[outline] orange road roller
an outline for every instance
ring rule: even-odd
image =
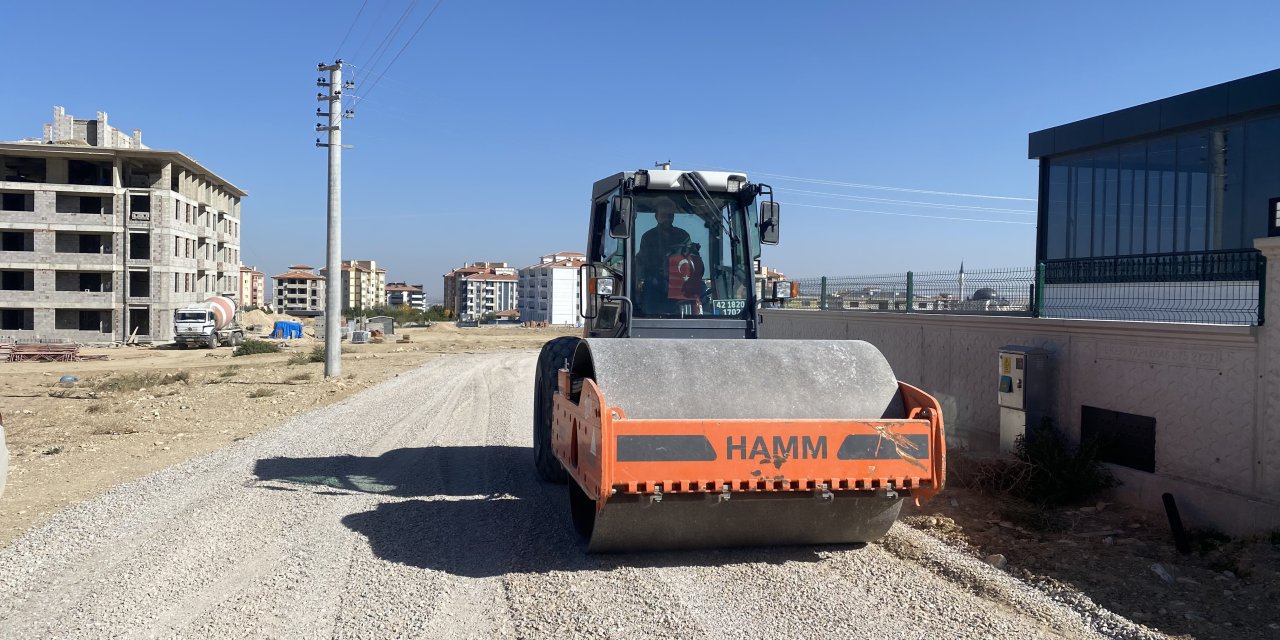
[[[751,182],[742,172],[681,170],[664,161],[652,169],[620,172],[593,183],[586,253],[546,256],[545,267],[577,266],[583,337],[559,337],[542,346],[535,374],[533,449],[536,470],[544,480],[568,483],[573,522],[594,551],[868,542],[887,533],[906,498],[925,499],[941,490],[946,470],[942,414],[934,398],[896,379],[883,355],[866,341],[760,340],[761,307],[784,305],[798,290],[759,264],[761,246],[779,243],[780,208],[769,185]],[[566,302],[550,285],[553,276],[543,274],[530,292],[543,310]]]
[[[890,529],[905,498],[927,499],[941,490],[946,472],[942,414],[935,398],[895,379],[886,360],[872,345],[861,341],[772,340],[568,339],[559,351],[574,349],[557,372],[550,418],[550,449],[560,469],[546,475],[568,481],[572,521],[592,552],[773,545],[862,543],[878,539]]]

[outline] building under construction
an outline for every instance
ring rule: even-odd
[[[142,342],[171,340],[174,310],[213,295],[238,297],[241,264],[240,243],[241,200],[247,193],[179,151],[151,149],[143,145],[140,129],[129,136],[110,126],[103,111],[93,120],[76,119],[56,106],[52,123],[44,125],[43,137],[0,144],[0,338],[65,339],[89,344],[134,339]]]

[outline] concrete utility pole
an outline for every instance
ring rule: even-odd
[[[327,113],[317,107],[316,117],[328,117],[328,125],[316,124],[316,131],[328,132],[328,144],[316,141],[317,147],[328,147],[328,188],[325,326],[325,378],[340,376],[340,330],[342,315],[341,284],[341,153],[341,119],[353,117],[354,112],[342,110],[343,89],[354,88],[354,83],[342,84],[342,60],[338,59],[332,65],[318,64],[318,71],[329,71],[328,82],[323,77],[317,78],[317,86],[329,88],[329,94],[317,93],[317,101],[328,102]]]

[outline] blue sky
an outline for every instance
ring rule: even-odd
[[[356,94],[369,93],[344,131],[351,150],[344,155],[344,258],[379,260],[393,279],[426,284],[430,298],[439,298],[442,273],[468,260],[501,260],[523,267],[544,253],[583,249],[590,184],[603,176],[671,159],[677,168],[734,167],[777,187],[783,206],[782,245],[765,248],[764,262],[793,276],[848,275],[899,271],[1031,265],[1034,235],[1034,202],[871,189],[759,175],[763,173],[840,183],[1034,199],[1037,167],[1026,155],[1027,133],[1277,67],[1274,28],[1280,9],[1275,3],[1107,2],[841,2],[497,2],[446,0],[376,87],[372,82],[435,3],[418,1],[380,62],[371,53],[412,0],[368,0],[340,54],[355,66]],[[104,109],[120,129],[141,128],[149,147],[182,150],[250,193],[243,206],[243,259],[272,275],[295,261],[319,265],[324,259],[325,153],[314,146],[315,63],[331,59],[363,1],[167,3],[0,2],[7,66],[0,116],[0,140],[37,136],[55,104],[82,118]],[[885,199],[978,208],[931,207]]]

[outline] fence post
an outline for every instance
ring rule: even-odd
[[[1264,253],[1259,256],[1257,269],[1258,285],[1258,292],[1257,325],[1262,326],[1265,320],[1265,306],[1267,274],[1267,259]]]
[[[827,277],[822,275],[820,283],[820,310],[826,310],[827,306]]]
[[[909,270],[906,274],[906,312],[912,312],[914,308],[913,272]]]
[[[1038,263],[1036,267],[1036,278],[1034,290],[1032,317],[1041,317],[1041,312],[1043,304],[1045,280],[1045,263]]]

